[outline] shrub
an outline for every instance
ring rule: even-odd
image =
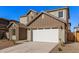
[[[58,51],[62,51],[62,48],[60,47],[59,46]]]

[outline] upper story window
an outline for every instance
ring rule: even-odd
[[[59,19],[61,17],[63,17],[63,11],[59,11],[58,15]]]

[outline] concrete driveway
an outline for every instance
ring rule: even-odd
[[[0,50],[0,53],[49,53],[53,48],[57,46],[57,43],[49,43],[45,42],[47,43],[43,42],[24,42],[24,43],[11,47],[3,49],[4,50]]]

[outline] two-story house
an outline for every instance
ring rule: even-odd
[[[37,11],[30,10],[26,15],[22,16],[21,15],[20,22],[21,23],[25,25],[26,25],[27,33],[27,39],[28,41],[39,42],[60,42],[60,40],[64,42],[67,42],[68,38],[68,34],[70,34],[68,32],[70,31],[69,18],[69,8],[63,8],[54,10],[49,11],[45,11],[40,13],[35,12]]]

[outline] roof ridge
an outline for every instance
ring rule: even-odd
[[[32,9],[31,9],[27,11],[27,13],[19,17],[24,17],[28,15],[31,11],[37,13],[38,13],[38,12]]]
[[[28,11],[32,11],[38,13],[36,10],[31,9]]]

